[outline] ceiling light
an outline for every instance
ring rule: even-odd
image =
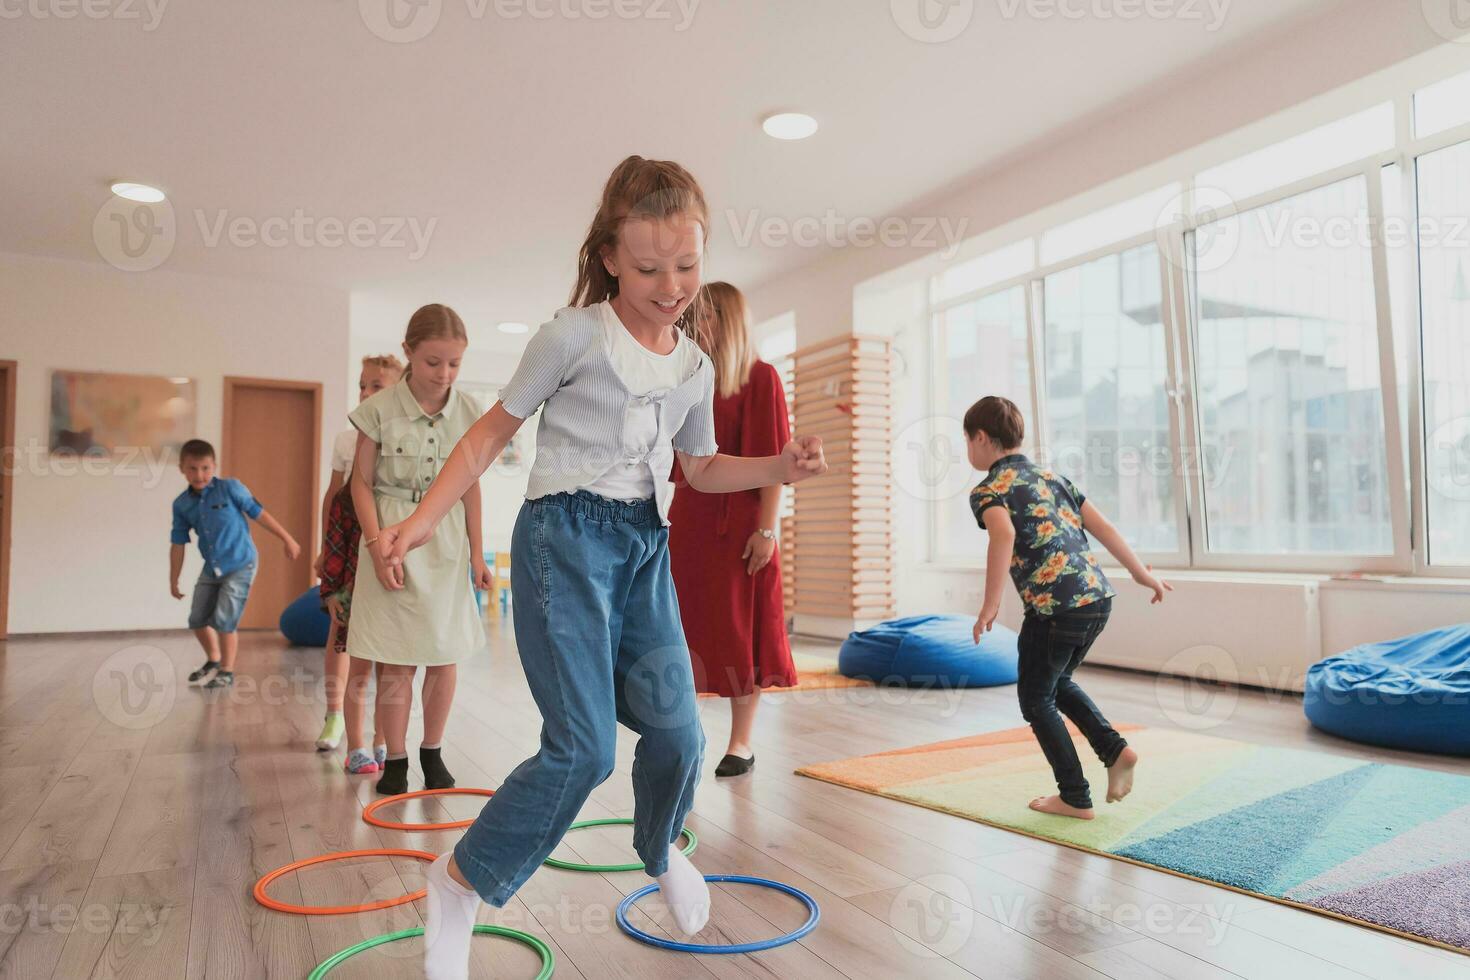
[[[529,327],[527,324],[518,322],[502,322],[498,324],[498,330],[504,333],[511,334],[524,334],[529,332]]]
[[[762,126],[767,135],[780,140],[800,140],[811,136],[817,131],[818,123],[813,117],[803,113],[786,112],[772,115],[763,120]]]
[[[153,186],[134,182],[114,182],[111,186],[112,193],[120,197],[142,203],[158,203],[164,201],[166,196],[164,192]]]

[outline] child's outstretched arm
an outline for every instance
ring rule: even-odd
[[[179,580],[185,556],[185,546],[177,544],[170,544],[170,593],[174,599],[182,599],[184,595],[179,588]]]
[[[1014,550],[1015,533],[1014,524],[1005,506],[990,506],[982,512],[982,520],[989,539],[987,551],[984,598],[981,611],[972,631],[974,641],[978,644],[981,634],[991,630],[999,612]]]
[[[484,558],[482,518],[482,494],[479,482],[475,480],[461,498],[464,505],[466,531],[469,544],[469,558],[475,590],[488,591],[492,584],[492,577]]]
[[[797,437],[787,443],[780,455],[767,457],[737,457],[718,453],[710,456],[694,456],[681,452],[677,453],[678,462],[686,480],[693,489],[706,493],[726,493],[796,482],[828,472],[820,436]]]
[[[508,412],[499,401],[468,429],[457,443],[429,490],[425,493],[412,514],[405,520],[381,531],[376,546],[390,565],[400,565],[407,552],[429,540],[437,524],[466,493],[504,449],[524,421]]]
[[[290,534],[265,510],[261,510],[256,519],[268,531],[280,539],[283,543],[288,560],[295,561],[300,553],[300,546]]]
[[[374,490],[375,472],[380,450],[379,442],[359,431],[358,443],[353,466],[348,478],[352,500],[359,525],[362,542],[366,544],[373,566],[375,577],[386,590],[392,591],[403,588],[401,568],[389,568],[379,546],[380,530]]]
[[[1172,586],[1152,573],[1151,567],[1142,562],[1118,530],[1088,499],[1082,503],[1081,512],[1084,529],[1100,542],[1115,559],[1128,571],[1135,582],[1155,592],[1149,604],[1161,602],[1166,591],[1172,591]]]

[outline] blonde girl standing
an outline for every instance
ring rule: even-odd
[[[558,843],[591,793],[613,771],[618,723],[639,733],[632,769],[635,848],[684,933],[697,933],[708,918],[709,894],[704,878],[674,844],[693,802],[704,745],[690,662],[670,571],[668,544],[669,475],[676,456],[688,483],[711,494],[797,481],[826,471],[819,438],[792,441],[776,456],[741,458],[717,454],[712,411],[715,383],[710,360],[686,333],[700,287],[709,213],[694,177],[676,163],[629,157],[612,172],[580,254],[573,304],[539,329],[496,405],[470,428],[417,508],[401,524],[383,530],[378,546],[384,566],[398,570],[420,545],[436,540],[436,527],[530,415],[542,409],[527,495],[513,531],[512,590],[517,647],[531,691],[544,719],[539,752],[509,775],[458,844],[430,866],[424,966],[428,978],[465,977],[478,899],[502,907]]]
[[[358,431],[350,426],[337,435],[333,443],[331,476],[322,504],[323,543],[313,568],[321,581],[320,594],[330,618],[329,633],[324,651],[324,682],[327,705],[324,726],[315,744],[319,752],[335,749],[348,729],[349,746],[356,748],[358,769],[348,762],[349,772],[377,772],[383,761],[363,749],[361,711],[359,702],[345,702],[344,693],[350,659],[346,652],[351,598],[361,534],[351,496],[350,477],[358,439]],[[359,404],[400,380],[405,366],[392,354],[364,356],[359,379]],[[375,739],[374,754],[382,743]],[[344,724],[344,702],[348,715]]]
[[[455,782],[442,761],[440,748],[455,689],[457,663],[485,649],[485,638],[471,584],[488,588],[490,576],[483,559],[479,481],[468,481],[444,507],[443,518],[415,556],[391,567],[376,544],[381,528],[407,518],[436,481],[454,446],[479,414],[470,398],[453,387],[468,340],[462,319],[447,306],[433,304],[418,309],[409,320],[403,347],[409,365],[401,381],[364,402],[348,417],[359,433],[351,490],[363,531],[359,565],[371,564],[373,575],[359,575],[354,589],[348,651],[353,660],[348,687],[359,695],[369,662],[381,665],[376,716],[388,749],[376,791],[390,796],[408,791],[406,739],[416,671],[424,666],[423,699],[424,738],[418,756],[426,788],[451,788]]]

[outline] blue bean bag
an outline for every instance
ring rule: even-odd
[[[1015,683],[1017,679],[1017,633],[998,624],[976,644],[972,634],[975,618],[961,615],[926,615],[889,620],[865,630],[852,632],[840,648],[839,672],[845,676],[901,686],[982,687]]]
[[[1470,625],[1455,625],[1389,641],[1359,646],[1313,665],[1307,672],[1303,708],[1310,723],[1323,730],[1354,741],[1400,749],[1470,756]]]
[[[290,604],[282,613],[279,620],[280,631],[293,646],[324,647],[328,638],[330,623],[329,614],[322,609],[319,587],[313,586]]]

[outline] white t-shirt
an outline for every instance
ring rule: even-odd
[[[333,471],[345,474],[350,472],[355,456],[358,432],[355,428],[349,427],[335,437],[333,444],[331,467]]]
[[[608,300],[598,305],[611,362],[619,377],[632,394],[640,396],[656,390],[675,388],[692,375],[700,361],[700,348],[686,335],[679,331],[675,349],[667,355],[658,354],[646,348],[626,329]],[[655,474],[647,462],[627,463],[620,461],[585,489],[610,499],[628,501],[643,500],[655,496],[655,480],[667,481],[669,473]],[[657,410],[654,405],[633,403],[629,407],[624,421],[623,447],[632,453],[647,453],[658,436]]]

